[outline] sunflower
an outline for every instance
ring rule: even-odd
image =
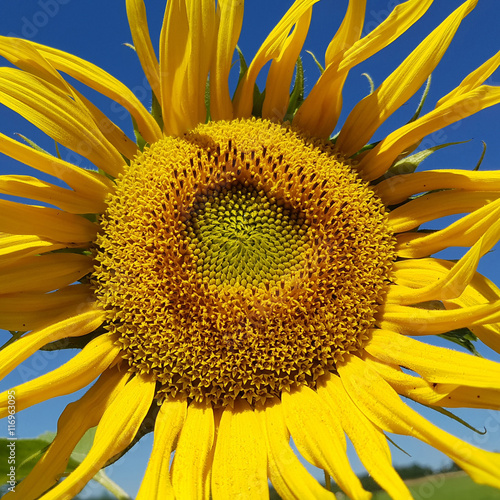
[[[483,84],[500,63],[499,52],[469,75],[426,114],[421,113],[377,143],[369,143],[379,126],[421,88],[444,54],[461,22],[478,1],[466,0],[415,48],[394,72],[352,109],[334,137],[342,106],[342,89],[350,70],[397,39],[427,11],[432,0],[409,0],[398,5],[380,25],[362,37],[366,1],[350,0],[346,16],[326,49],[321,76],[305,97],[300,56],[316,0],[296,0],[262,44],[248,67],[240,53],[240,77],[233,96],[228,81],[243,20],[243,0],[167,1],[157,58],[148,30],[144,1],[125,1],[135,50],[152,90],[152,109],[147,111],[131,90],[100,68],[66,52],[20,39],[0,37],[0,54],[16,67],[0,68],[0,102],[22,116],[61,145],[85,157],[96,169],[84,169],[40,149],[0,135],[1,152],[68,185],[62,188],[31,176],[0,176],[1,193],[41,201],[43,206],[0,200],[0,327],[22,333],[0,352],[0,371],[3,377],[45,345],[82,348],[67,364],[15,388],[17,411],[93,384],[81,398],[67,406],[59,419],[57,436],[30,474],[6,498],[68,499],[74,497],[101,468],[121,455],[142,435],[145,423],[154,422],[154,446],[137,499],[192,498],[268,498],[268,479],[283,498],[334,498],[333,494],[309,475],[290,442],[306,460],[325,471],[351,499],[370,498],[349,465],[346,453],[346,434],[370,475],[395,499],[412,497],[392,465],[386,433],[412,436],[449,456],[477,482],[500,488],[500,455],[479,449],[435,427],[399,397],[435,408],[456,407],[500,409],[500,364],[468,353],[430,345],[424,339],[443,333],[462,341],[465,332],[500,353],[500,289],[476,271],[479,261],[500,239],[500,173],[458,170],[409,171],[429,152],[414,153],[423,137],[500,101],[500,88]],[[117,102],[131,114],[136,132],[135,142],[62,76],[61,72]],[[69,457],[85,431],[98,426],[88,457],[61,482]],[[458,261],[431,257],[440,250],[458,246],[469,249]],[[448,226],[422,232],[418,226],[449,215],[458,215]],[[255,80],[269,61],[265,92],[259,92]],[[0,415],[8,415],[8,391],[0,395]]]

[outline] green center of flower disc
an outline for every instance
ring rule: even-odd
[[[304,216],[300,211],[284,207],[283,203],[267,196],[265,192],[254,187],[235,184],[210,191],[205,195],[197,196],[186,223],[186,234],[190,241],[190,246],[197,259],[196,268],[203,277],[209,278],[211,283],[247,286],[275,282],[285,275],[297,269],[307,245],[307,227]]]
[[[242,397],[252,405],[303,384],[314,387],[317,379],[327,371],[335,371],[337,362],[361,351],[374,324],[374,315],[383,300],[394,257],[394,240],[387,224],[384,205],[344,160],[325,143],[311,139],[294,130],[268,121],[251,119],[202,124],[181,138],[166,137],[148,147],[117,180],[115,191],[109,198],[95,247],[95,271],[92,278],[99,306],[106,312],[108,326],[132,372],[148,374],[158,382],[157,400],[179,396],[223,407]]]

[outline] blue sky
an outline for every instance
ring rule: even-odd
[[[3,2],[0,20],[0,34],[26,38],[68,51],[99,65],[128,85],[145,104],[149,104],[147,86],[134,52],[122,44],[132,42],[127,24],[124,1],[25,0],[21,2]],[[436,101],[456,86],[466,75],[500,49],[500,10],[495,0],[479,0],[479,5],[463,22],[447,53],[435,71],[425,111],[432,109]],[[446,129],[426,141],[427,146],[454,141],[471,141],[437,152],[425,162],[425,168],[455,168],[472,169],[482,152],[482,139],[487,143],[487,153],[481,168],[485,170],[498,169],[500,154],[499,128],[500,110],[499,106],[483,111]],[[344,94],[344,109],[340,124],[358,100],[369,92],[368,80],[361,73],[369,73],[377,86],[402,61],[415,46],[455,8],[461,4],[459,0],[435,1],[424,17],[388,48],[352,70]],[[239,44],[249,61],[265,37],[292,2],[288,0],[248,0]],[[342,20],[348,0],[322,0],[314,7],[312,24],[304,49],[312,51],[321,60],[327,45]],[[424,412],[434,422],[461,437],[489,449],[500,449],[500,418],[487,411],[464,411],[456,412],[478,428],[489,427],[489,434],[481,437],[438,415]],[[46,430],[55,430],[58,416],[67,403],[77,398],[73,395],[44,403],[18,414],[18,436],[27,437],[35,436]],[[137,492],[153,439],[149,435],[122,461],[112,467],[108,475],[133,496]],[[41,353],[35,355],[0,383],[0,391],[39,375],[65,362],[73,353]],[[414,460],[438,467],[447,461],[441,454],[414,440],[397,437],[397,442],[411,454],[411,459],[395,449],[392,453],[396,464],[408,463]],[[0,131],[10,136],[17,132],[26,135],[47,148],[53,148],[53,144],[32,126],[5,108],[0,107]],[[393,115],[377,132],[373,139],[379,139],[411,118],[420,97],[416,96]],[[368,0],[365,30],[369,31],[383,20],[398,1]],[[130,120],[113,108],[110,101],[91,91],[88,96],[127,132],[131,133]],[[153,39],[157,40],[161,24],[165,2],[148,0],[147,5]],[[480,266],[480,271],[499,284],[498,249],[486,256]],[[306,75],[306,90],[312,86],[320,74],[311,57],[303,52]],[[33,173],[3,156],[0,160],[0,173]],[[486,82],[492,85],[500,85],[500,75],[498,71]],[[482,352],[487,357],[500,360],[500,356],[485,348]],[[352,463],[356,471],[363,471],[358,461],[352,454]],[[81,161],[66,151],[62,158]],[[0,424],[0,436],[6,432],[6,425]],[[0,332],[0,341],[8,338],[8,334]]]

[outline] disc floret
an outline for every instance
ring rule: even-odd
[[[298,269],[307,246],[307,226],[304,215],[299,211],[286,207],[279,201],[268,197],[265,191],[237,183],[210,191],[205,195],[198,196],[193,204],[186,223],[186,235],[189,239],[191,248],[196,258],[196,267],[199,273],[213,283],[245,286],[250,285],[256,286],[275,283],[285,276]]]

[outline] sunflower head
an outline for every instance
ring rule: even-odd
[[[133,372],[151,373],[160,384],[159,397],[179,395],[224,406],[241,397],[252,403],[266,400],[304,384],[314,387],[317,379],[350,354],[359,354],[368,339],[377,307],[382,303],[394,255],[394,240],[386,220],[385,207],[342,157],[323,141],[314,140],[289,127],[256,119],[202,124],[182,138],[164,138],[138,157],[117,181],[115,192],[109,197],[95,249],[97,267],[93,277],[97,298],[107,312],[110,331],[118,333],[118,341]]]

